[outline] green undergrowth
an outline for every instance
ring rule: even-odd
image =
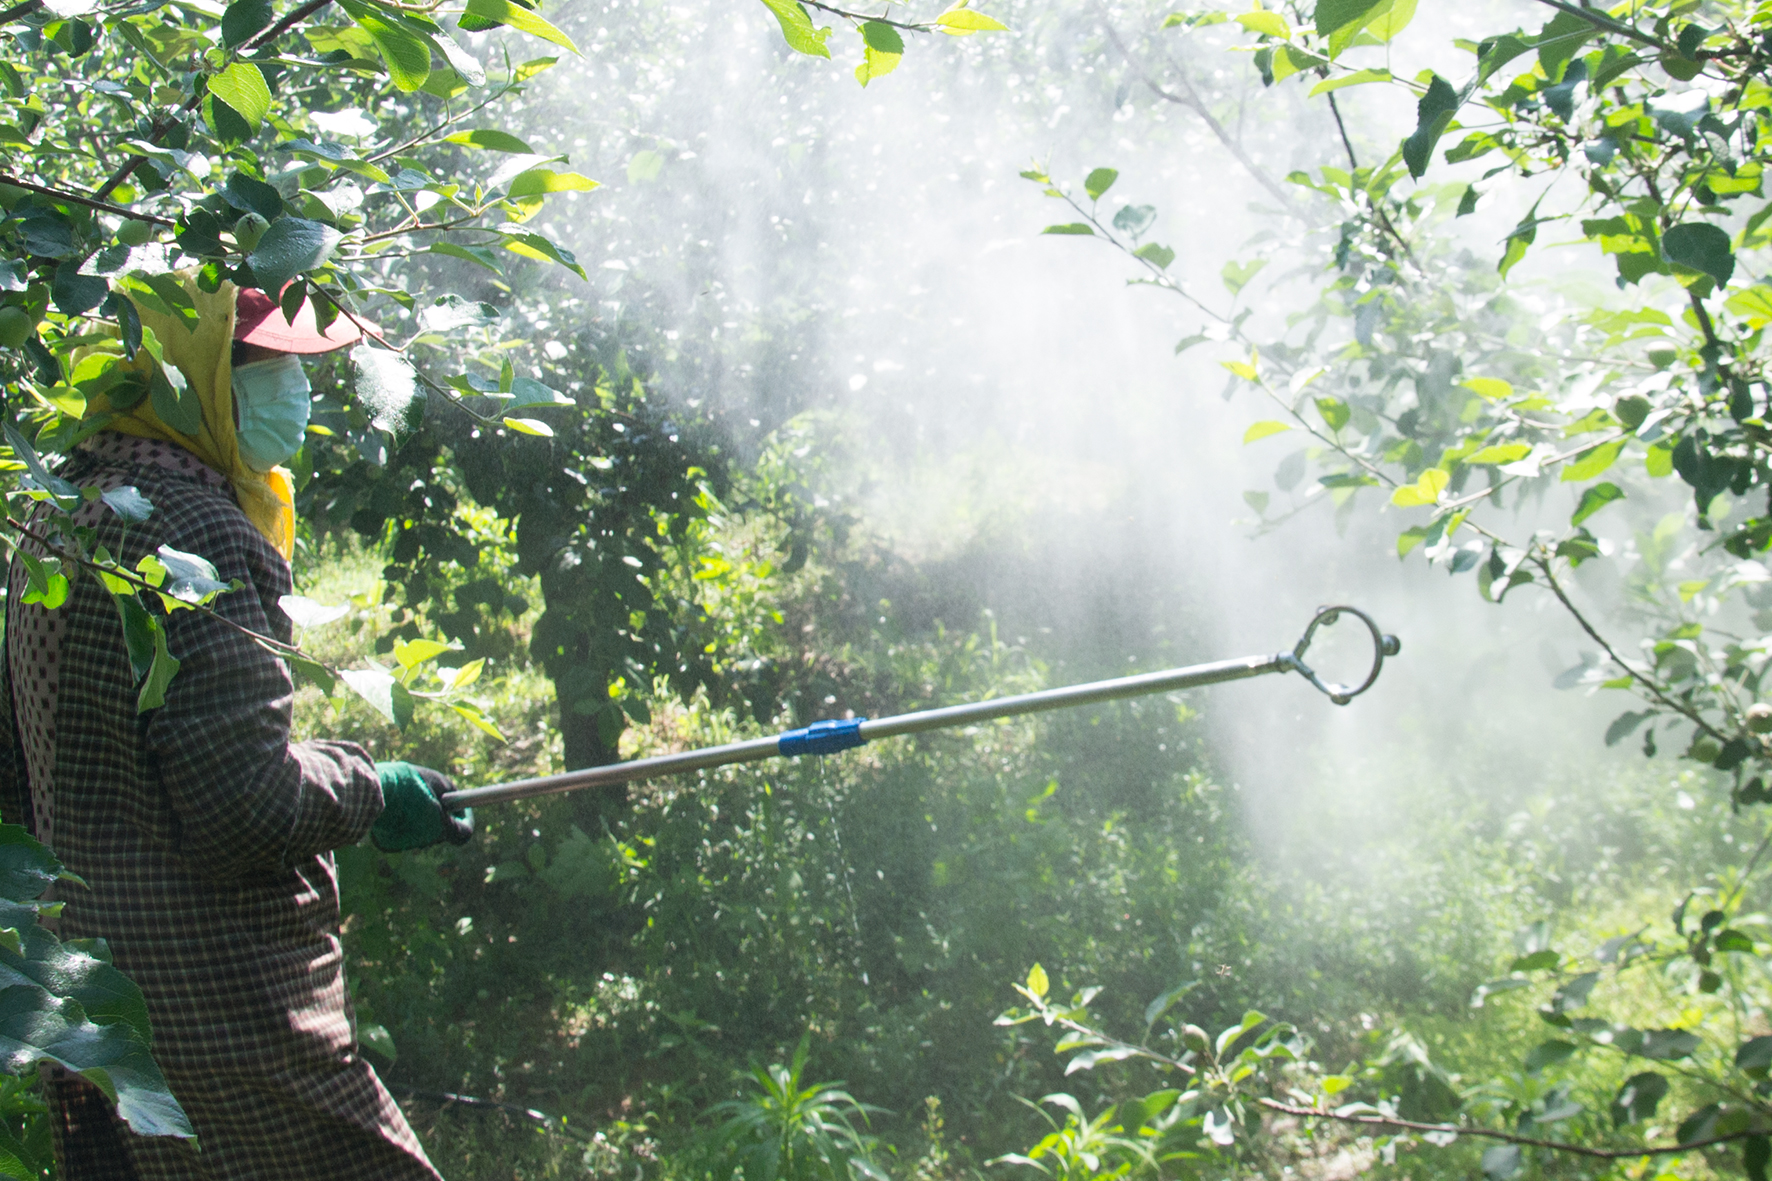
[[[1179,1012],[1210,1029],[1256,1007],[1307,1032],[1320,1070],[1333,1072],[1406,1027],[1453,1077],[1491,1077],[1534,1031],[1536,994],[1514,991],[1472,1009],[1471,994],[1516,955],[1509,933],[1542,922],[1572,952],[1673,908],[1694,870],[1759,837],[1698,775],[1676,779],[1669,762],[1555,765],[1512,779],[1467,750],[1462,774],[1427,774],[1444,750],[1390,751],[1391,767],[1326,770],[1278,819],[1218,775],[1202,728],[1209,695],[1150,699],[884,742],[824,760],[776,761],[635,786],[626,799],[590,792],[483,808],[473,844],[389,857],[362,846],[341,851],[349,974],[364,1039],[448,1177],[726,1177],[738,1160],[715,1142],[716,1105],[751,1093],[750,1070],[787,1061],[807,1038],[807,1081],[838,1080],[867,1105],[876,1166],[896,1178],[968,1177],[1038,1138],[1038,1121],[1020,1100],[1069,1089],[1089,1108],[1137,1084],[1121,1067],[1066,1077],[1047,1029],[992,1025],[1030,964],[1044,964],[1057,992],[1101,985],[1095,1008],[1109,1027],[1136,1036],[1151,997],[1193,981]],[[490,660],[475,697],[511,740],[498,745],[446,710],[422,710],[403,733],[357,702],[326,703],[312,687],[297,696],[297,732],[359,740],[377,754],[441,766],[466,786],[560,769],[548,684],[522,656],[525,617],[516,618],[508,658]],[[1003,639],[984,615],[970,628],[894,626],[842,633],[819,670],[838,702],[866,697],[872,713],[1028,690],[1053,680],[1037,651]],[[302,593],[354,612],[306,640],[317,655],[348,665],[406,622],[379,601],[374,555],[332,548],[302,575]],[[672,696],[661,682],[650,695],[649,721],[623,740],[630,757],[748,738],[795,724],[786,714],[766,724]],[[1668,1025],[1681,1006],[1677,981],[1616,1002]],[[1468,1175],[1463,1157],[1404,1152],[1398,1175]],[[781,601],[785,630],[813,621],[831,637],[828,604]],[[1311,1141],[1315,1169],[1349,1143],[1329,1134]],[[442,1094],[472,1095],[506,1107],[462,1106]],[[943,1129],[931,1135],[928,1100],[937,1100]],[[800,586],[829,587],[814,570]]]

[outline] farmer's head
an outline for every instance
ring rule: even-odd
[[[348,317],[339,316],[323,332],[318,326],[312,301],[306,299],[292,321],[285,318],[280,308],[262,290],[241,290],[237,300],[232,362],[232,386],[237,445],[241,460],[254,471],[267,472],[291,458],[303,443],[311,409],[311,387],[301,359],[347,347],[363,339],[364,331]]]

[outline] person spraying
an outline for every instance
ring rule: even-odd
[[[160,708],[137,714],[135,679],[112,598],[94,578],[77,579],[64,606],[26,604],[22,562],[10,571],[0,705],[0,813],[31,828],[85,884],[59,886],[61,937],[106,939],[115,964],[142,987],[154,1033],[154,1054],[196,1131],[199,1145],[129,1133],[96,1086],[62,1071],[47,1080],[58,1164],[68,1181],[346,1179],[433,1181],[438,1175],[394,1101],[357,1048],[345,993],[335,850],[365,837],[390,853],[471,838],[472,815],[439,804],[453,785],[444,774],[403,763],[377,763],[351,742],[290,740],[293,686],[285,665],[246,632],[290,641],[293,626],[277,604],[290,590],[295,521],[289,461],[305,437],[312,397],[301,359],[358,343],[364,331],[345,317],[321,331],[309,304],[290,321],[264,293],[225,285],[207,294],[185,276],[196,325],[142,307],[139,314],[202,408],[194,434],[162,422],[148,398],[116,408],[101,394],[86,409],[106,421],[70,455],[59,474],[81,487],[136,487],[154,506],[145,522],[129,525],[100,500],[73,514],[127,568],[163,545],[202,556],[243,587],[212,600],[213,615],[183,609],[161,618],[170,651],[181,663]]]

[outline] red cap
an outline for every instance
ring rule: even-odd
[[[304,354],[322,354],[358,343],[366,335],[350,317],[340,314],[324,332],[319,331],[312,299],[304,300],[292,323],[285,318],[277,304],[263,291],[256,289],[241,289],[237,295],[235,340],[283,353]],[[379,339],[381,335],[377,327],[359,316],[355,320]]]

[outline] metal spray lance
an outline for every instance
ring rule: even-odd
[[[1382,670],[1384,660],[1401,652],[1399,638],[1382,632],[1370,615],[1347,605],[1320,608],[1295,646],[1289,651],[1214,662],[877,719],[860,718],[822,721],[779,735],[445,794],[441,801],[446,808],[492,804],[784,756],[833,754],[882,738],[967,725],[988,720],[1179,690],[1276,673],[1297,672],[1339,706],[1370,689]],[[1334,625],[1345,614],[1365,625],[1373,646],[1372,665],[1359,685],[1326,684],[1303,659],[1319,628]]]

